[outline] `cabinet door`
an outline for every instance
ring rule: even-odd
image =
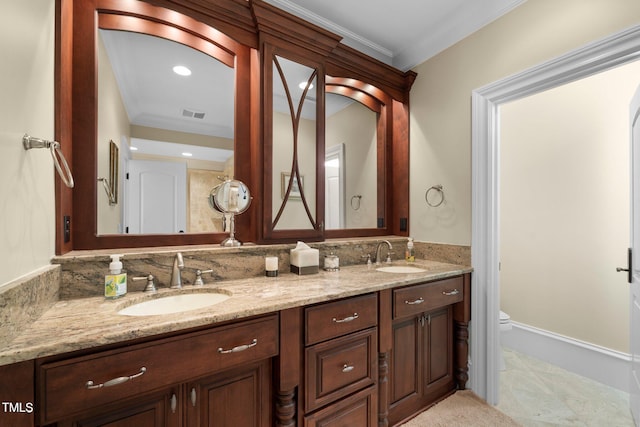
[[[187,390],[188,425],[192,427],[266,427],[271,425],[272,413],[271,369],[271,359],[232,370],[188,384]]]
[[[423,384],[421,380],[423,376],[424,358],[422,341],[424,330],[418,317],[412,317],[395,321],[392,328],[392,348],[389,366],[389,382],[390,386],[389,411],[389,425],[394,425],[416,411],[422,406]]]
[[[448,306],[441,309],[411,317],[394,321],[392,330],[393,348],[391,355],[389,379],[391,385],[390,390],[389,424],[393,425],[420,411],[455,388],[453,373],[453,328],[452,307]]]
[[[179,427],[182,414],[182,410],[178,387],[159,393],[157,393],[119,404],[118,406],[110,406],[100,413],[78,420],[72,420],[58,423],[59,427],[69,426],[82,427]]]
[[[443,309],[426,314],[424,320],[424,341],[425,346],[424,357],[424,364],[425,398],[430,401],[436,400],[445,393],[454,388],[453,373],[453,337],[452,314],[451,307],[446,307]]]

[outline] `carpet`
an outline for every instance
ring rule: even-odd
[[[471,426],[478,427],[515,427],[520,425],[509,417],[488,404],[483,400],[469,390],[461,390],[443,400],[420,414],[400,427],[467,427]]]

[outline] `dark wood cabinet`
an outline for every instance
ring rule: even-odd
[[[137,397],[134,399],[114,406],[110,405],[97,414],[70,420],[62,421],[57,423],[58,427],[139,427],[143,426],[156,427],[177,427],[181,425],[182,409],[178,404],[179,386],[157,393]]]
[[[453,327],[451,306],[442,309],[395,321],[393,325],[393,347],[391,358],[389,379],[391,392],[390,396],[389,419],[390,424],[394,425],[406,418],[407,414],[412,415],[437,400],[448,392],[455,389],[453,374]]]
[[[380,395],[379,424],[397,425],[415,415],[459,388],[464,388],[466,381],[466,361],[467,355],[466,326],[469,319],[468,301],[469,287],[468,275],[451,278],[389,290],[382,291],[380,297],[381,324],[380,329]]]
[[[39,404],[38,412],[41,425],[56,423],[61,426],[165,426],[169,427],[213,425],[213,420],[220,426],[271,426],[272,410],[272,358],[278,354],[279,344],[278,314],[268,316],[149,342],[76,357],[40,363],[37,368],[38,380],[37,400]]]
[[[267,427],[272,425],[272,397],[271,362],[267,360],[258,363],[236,369],[191,383],[187,386],[187,425],[191,427],[223,426],[246,427]]]
[[[354,297],[305,308],[305,332],[304,379],[304,422],[305,426],[375,426],[377,407],[377,382],[378,378],[377,359],[377,305],[377,294],[369,294],[361,296]]]
[[[30,360],[3,366],[0,366],[0,403],[3,405],[0,408],[0,426],[27,427],[34,425],[35,398],[34,385],[34,360]]]

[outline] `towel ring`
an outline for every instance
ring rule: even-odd
[[[25,134],[22,139],[22,143],[25,150],[36,148],[49,148],[51,153],[55,168],[64,184],[70,188],[74,188],[74,180],[67,162],[61,150],[59,141],[51,141],[33,137]]]
[[[350,202],[352,209],[356,211],[360,209],[362,195],[353,195]],[[358,207],[354,206],[354,199],[355,199],[357,206]]]
[[[443,186],[438,184],[431,187],[426,191],[425,196],[425,200],[428,205],[432,207],[438,207],[444,202],[445,198],[445,196],[443,190]],[[429,201],[429,193],[434,190],[440,194],[440,198],[439,202],[435,203]]]

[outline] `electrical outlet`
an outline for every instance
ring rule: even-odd
[[[66,243],[70,242],[70,216],[66,215],[68,216],[64,216],[63,221],[64,239],[64,243]]]

